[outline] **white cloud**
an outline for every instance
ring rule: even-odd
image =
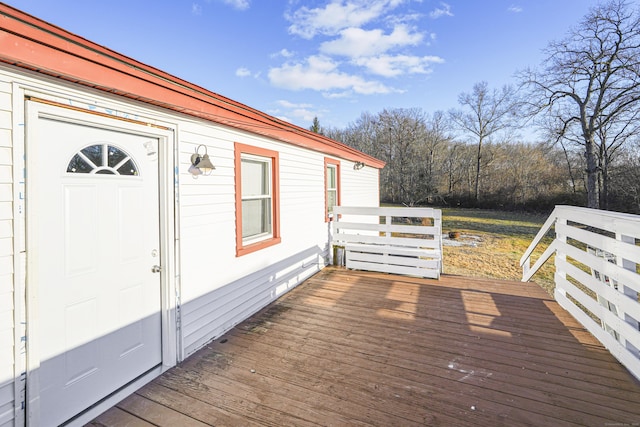
[[[239,10],[245,10],[249,8],[250,6],[250,0],[223,0],[225,4],[229,5]]]
[[[307,122],[311,125],[315,117],[322,117],[322,111],[314,110],[313,104],[303,103],[296,103],[285,100],[275,101],[279,108],[270,110],[269,113],[283,120],[290,122]],[[296,120],[290,120],[292,119],[298,119]]]
[[[250,70],[244,67],[241,67],[236,70],[235,75],[239,77],[247,77],[251,76],[251,74]]]
[[[403,3],[404,0],[332,0],[322,8],[310,8],[303,6],[285,17],[292,23],[289,28],[289,33],[305,38],[310,39],[319,34],[330,35],[335,35],[343,29],[351,27],[360,27],[374,20]]]
[[[398,8],[402,3],[421,2],[424,0],[325,0],[320,7],[302,6],[285,15],[290,22],[289,33],[309,40],[319,36],[323,38],[316,54],[301,60],[292,61],[293,54],[285,49],[271,56],[289,58],[288,62],[269,70],[268,77],[271,85],[291,90],[313,90],[321,92],[325,97],[334,99],[367,94],[384,94],[402,92],[382,82],[356,73],[392,78],[403,75],[431,73],[433,65],[444,62],[443,58],[412,53],[413,48],[428,46],[435,38],[435,34],[417,29],[417,22],[424,16],[410,11],[404,14]],[[429,16],[436,18],[443,16],[454,16],[448,3],[441,3]],[[345,58],[343,62],[338,62],[337,57]]]
[[[441,4],[440,2],[440,7],[433,10],[429,15],[432,19],[437,19],[443,16],[454,16],[452,12],[451,13],[451,8],[449,4],[442,2]]]
[[[291,102],[286,100],[279,100],[275,102],[277,103],[276,104],[284,108],[292,109],[293,108],[311,108],[313,104],[304,103],[300,104]]]
[[[337,63],[325,56],[313,56],[308,58],[306,62],[288,63],[280,67],[270,69],[268,74],[270,82],[275,86],[292,90],[300,90],[309,89],[328,92],[348,90],[360,94],[376,94],[390,93],[394,90],[377,81],[370,81],[358,76],[339,71]]]
[[[200,16],[202,13],[202,7],[200,4],[194,3],[193,2],[191,9],[191,13],[194,15]]]
[[[390,56],[392,55],[384,55],[376,57],[355,59],[355,62],[359,65],[367,68],[371,73],[386,77],[394,77],[405,74],[427,74],[432,73],[431,64],[445,62],[442,58],[434,56],[426,56],[422,57],[405,55]]]
[[[338,99],[347,98],[351,96],[351,92],[347,91],[342,91],[344,92],[337,92],[325,93],[324,92],[323,97],[329,99]]]
[[[396,25],[391,34],[384,34],[381,29],[365,30],[358,28],[349,28],[342,31],[339,38],[320,44],[320,52],[326,55],[338,55],[350,58],[352,65],[366,68],[369,73],[387,77],[394,77],[405,74],[427,74],[431,72],[431,64],[445,62],[442,58],[430,56],[419,56],[407,54],[396,55],[387,53],[396,49],[411,46],[416,46],[424,42],[424,34],[414,32],[405,25]]]
[[[517,5],[511,5],[508,9],[509,12],[515,13],[519,13],[523,11],[523,8]]]
[[[295,117],[301,119],[310,124],[312,123],[314,118],[318,117],[317,113],[311,110],[300,108],[302,109],[295,109],[289,113]]]
[[[271,58],[275,58],[280,57],[289,58],[294,56],[294,53],[285,48],[286,49],[282,49],[279,51],[270,55]]]
[[[231,6],[236,9],[241,10],[245,10],[249,8],[251,0],[219,0],[225,4]],[[192,3],[191,11],[193,15],[198,15],[198,16],[202,15],[203,11],[202,5],[198,3]],[[203,0],[207,3],[211,3],[212,0]]]
[[[418,45],[424,38],[423,34],[412,32],[406,25],[397,25],[391,34],[385,35],[381,29],[369,30],[364,30],[360,28],[349,28],[342,31],[339,38],[334,40],[322,43],[320,47],[320,51],[325,54],[341,55],[351,57],[358,57],[375,55],[383,53],[393,48],[410,45]]]

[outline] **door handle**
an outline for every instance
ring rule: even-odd
[[[151,270],[154,273],[160,273],[162,271],[162,267],[158,265],[154,265]]]

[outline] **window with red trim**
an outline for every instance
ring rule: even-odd
[[[329,158],[325,158],[325,221],[330,221],[333,215],[333,207],[340,204],[340,162]]]
[[[240,256],[280,243],[279,204],[279,160],[278,153],[274,151],[242,144],[236,142],[235,147],[236,220],[236,255]]]

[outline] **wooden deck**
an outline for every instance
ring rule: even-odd
[[[399,426],[640,426],[640,384],[587,332],[536,284],[450,276],[435,280],[326,268],[297,288],[106,412],[88,425],[173,426],[349,426],[354,425]]]

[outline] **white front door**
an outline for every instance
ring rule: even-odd
[[[158,157],[159,139],[127,130],[126,126],[112,127],[115,121],[41,104],[29,107],[26,154],[27,258],[27,278],[29,321],[35,323],[31,329],[28,323],[29,339],[37,340],[27,347],[35,353],[28,356],[32,367],[36,358],[40,366],[28,373],[37,379],[29,383],[39,390],[28,390],[31,404],[37,405],[40,425],[58,425],[71,418],[161,363],[161,279],[158,267],[160,263]],[[91,118],[91,124],[82,118]]]

